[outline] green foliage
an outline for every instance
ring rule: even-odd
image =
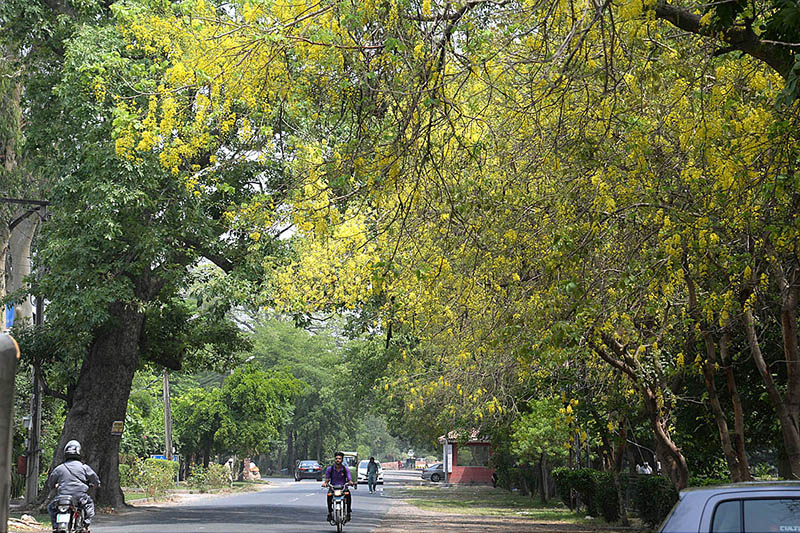
[[[677,501],[678,495],[675,489],[668,479],[658,475],[643,475],[637,476],[633,498],[634,509],[642,521],[653,528],[662,521]]]
[[[561,467],[553,469],[553,477],[557,485],[556,488],[561,499],[566,505],[571,506],[570,489],[578,493],[581,503],[586,507],[588,514],[595,516],[600,515],[608,522],[613,522],[619,519],[619,502],[613,475],[611,472],[597,470],[586,468],[572,470],[565,467]]]
[[[192,468],[192,472],[187,481],[189,487],[204,492],[208,490],[218,489],[228,487],[230,481],[229,476],[230,472],[226,466],[215,463],[210,463],[207,469],[199,465]]]
[[[130,464],[120,463],[118,467],[119,469],[119,478],[121,487],[127,487],[131,486],[134,482],[132,472],[132,468]]]
[[[187,456],[196,452],[215,453],[232,453],[245,457],[268,451],[269,441],[277,436],[291,414],[293,400],[300,390],[300,383],[291,376],[283,372],[268,373],[252,365],[235,371],[226,378],[222,388],[203,389],[193,388],[176,398],[174,414],[176,441],[183,454]]]
[[[177,462],[160,459],[147,458],[143,460],[137,461],[131,469],[130,480],[133,484],[142,489],[146,493],[148,497],[154,497],[165,494],[168,490],[175,487],[177,473],[179,466]]]
[[[556,399],[541,399],[528,402],[526,412],[517,418],[512,426],[512,450],[521,460],[531,462],[537,461],[543,453],[550,457],[563,457],[566,453],[565,445],[568,441],[570,429],[563,415],[558,412],[563,409],[562,402]]]

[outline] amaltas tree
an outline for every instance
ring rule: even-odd
[[[526,410],[525,384],[567,367],[609,365],[640,399],[648,415],[660,461],[677,487],[686,486],[689,466],[670,430],[676,390],[687,373],[702,372],[731,474],[744,479],[742,438],[731,434],[716,390],[716,372],[731,365],[729,346],[742,341],[740,324],[747,326],[749,347],[778,414],[791,473],[800,474],[797,422],[797,298],[798,290],[796,42],[795,7],[778,1],[714,5],[703,11],[687,3],[641,2],[575,4],[571,2],[233,2],[221,7],[200,0],[173,6],[122,5],[119,57],[136,57],[147,69],[124,68],[132,93],[115,84],[115,136],[119,160],[137,169],[147,164],[183,179],[202,202],[226,189],[205,181],[222,157],[244,166],[280,160],[292,202],[282,211],[273,196],[235,206],[225,215],[255,243],[290,221],[295,227],[299,255],[290,263],[266,260],[277,306],[309,312],[328,306],[358,310],[364,303],[381,308],[376,324],[398,348],[384,387],[402,399],[408,414],[428,407],[431,419],[467,426]],[[777,327],[780,358],[787,367],[784,383],[775,384],[762,344]],[[227,147],[205,158],[209,146],[226,146],[232,131],[240,142],[260,137],[265,142],[235,159]],[[114,76],[103,70],[90,80],[105,91]],[[734,408],[734,427],[742,431],[740,409]],[[727,379],[734,407],[739,400]]]

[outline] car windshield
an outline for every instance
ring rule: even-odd
[[[438,463],[430,466],[429,469],[441,469],[442,467],[442,463]]]
[[[362,460],[359,464],[359,468],[366,468],[369,462],[368,460]]]
[[[301,467],[311,467],[316,466],[319,464],[315,461],[302,461],[300,464]]]

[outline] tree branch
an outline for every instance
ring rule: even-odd
[[[738,50],[764,62],[786,79],[793,66],[793,61],[790,53],[783,47],[769,42],[763,41],[749,28],[730,26],[721,30],[721,39],[730,45],[728,48]],[[701,23],[701,15],[696,15],[685,9],[660,1],[655,8],[656,17],[669,22],[681,29],[697,35],[708,37],[713,37],[718,33],[714,29]]]

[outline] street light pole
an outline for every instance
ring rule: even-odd
[[[33,387],[31,401],[31,426],[28,439],[26,485],[25,500],[26,504],[32,504],[37,500],[41,449],[40,450],[41,429],[42,386],[37,366],[33,365]],[[34,324],[39,327],[43,322],[43,302],[41,296],[37,296],[35,309]]]
[[[166,368],[163,373],[163,396],[164,408],[165,430],[165,455],[166,459],[171,461],[173,459],[172,448],[172,421],[170,397],[170,388],[169,375]]]
[[[28,437],[26,482],[25,503],[32,504],[38,497],[38,481],[40,466],[40,454],[42,387],[39,371],[34,364],[33,369],[33,386],[30,411],[30,432]],[[9,229],[13,230],[19,223],[32,213],[40,209],[44,209],[45,215],[41,217],[46,219],[46,208],[50,205],[50,201],[16,198],[0,197],[0,203],[13,204],[25,206],[37,206],[9,222]],[[43,300],[41,296],[36,297],[34,325],[39,327],[43,322]]]

